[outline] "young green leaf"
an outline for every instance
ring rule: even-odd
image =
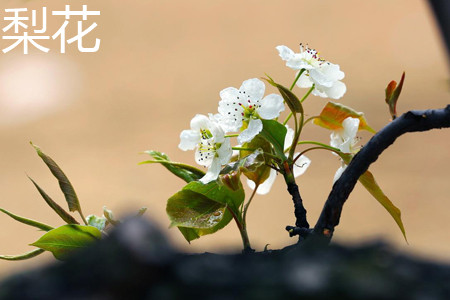
[[[200,238],[200,237],[205,235],[212,234],[223,228],[227,225],[229,224],[233,217],[232,216],[228,209],[226,209],[223,217],[219,223],[218,223],[214,226],[210,228],[191,228],[183,227],[179,226],[178,228],[182,234],[189,243],[193,240]]]
[[[6,214],[15,220],[22,223],[45,231],[49,231],[53,229],[53,227],[37,221],[19,216],[12,213],[4,209],[0,208],[0,211]]]
[[[396,105],[401,92],[405,77],[405,72],[403,72],[401,79],[397,87],[397,81],[392,81],[390,82],[385,90],[386,97],[385,98],[386,103],[388,104],[390,113],[393,120],[397,117]]]
[[[45,252],[45,250],[41,249],[35,249],[31,251],[24,254],[16,255],[0,255],[0,259],[11,261],[16,261],[29,259],[37,256]]]
[[[401,219],[401,212],[390,200],[383,192],[376,182],[371,172],[367,171],[362,175],[360,176],[359,180],[362,184],[377,201],[386,209],[393,218],[397,224],[401,231],[407,243],[406,233]]]
[[[211,228],[218,224],[223,217],[226,208],[226,204],[216,202],[201,194],[188,190],[182,190],[169,198],[166,209],[168,215],[171,221],[171,226],[178,226],[192,228]]]
[[[33,179],[28,176],[28,177],[32,182],[40,194],[46,202],[67,224],[79,224],[79,222],[75,219],[67,212],[53,200],[48,196],[45,192]]]
[[[182,179],[188,183],[202,178],[206,174],[202,171],[192,166],[185,164],[176,162],[172,162],[166,154],[156,151],[150,150],[144,152],[152,156],[155,160],[146,161],[139,163],[141,164],[156,163],[160,163],[165,167],[172,173],[178,177]]]
[[[77,211],[81,213],[81,209],[79,201],[75,191],[72,185],[67,177],[61,169],[52,158],[43,153],[39,147],[30,142],[30,143],[35,149],[37,153],[41,158],[50,170],[55,177],[57,178],[58,182],[68,204],[69,210],[73,212],[73,211]]]
[[[139,209],[137,215],[138,216],[143,216],[147,210],[147,207],[143,207]]]
[[[303,108],[301,103],[297,96],[291,91],[287,88],[277,83],[271,78],[270,77],[267,79],[263,78],[270,84],[278,89],[281,95],[292,112],[293,113],[303,113]]]
[[[264,138],[270,143],[272,144],[276,153],[282,160],[286,159],[284,152],[284,144],[285,138],[287,131],[286,127],[274,120],[261,120],[263,124],[263,128],[260,134]]]
[[[194,181],[185,186],[182,190],[188,190],[200,194],[204,196],[212,201],[216,202],[228,207],[237,213],[237,210],[243,202],[245,197],[245,193],[243,189],[241,183],[239,189],[234,191],[222,184],[218,181],[214,181],[207,184],[202,183],[197,181]]]
[[[87,224],[94,227],[101,231],[105,228],[107,220],[103,217],[99,217],[95,215],[88,215],[86,218]]]
[[[52,252],[55,257],[60,260],[64,260],[68,255],[88,245],[101,238],[101,232],[96,228],[92,226],[70,225],[64,225],[46,233],[37,241],[30,245]]]
[[[359,126],[359,130],[366,130],[370,132],[375,133],[375,131],[368,125],[363,113],[362,112],[358,112],[349,107],[343,105],[339,103],[332,102],[328,102],[322,111],[319,117],[314,118],[313,123],[324,128],[332,130],[338,130],[343,128],[342,123],[347,117],[358,118],[360,121]]]

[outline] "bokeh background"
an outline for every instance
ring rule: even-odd
[[[234,224],[215,234],[187,244],[177,229],[168,229],[169,221],[165,214],[166,200],[183,186],[183,182],[158,165],[137,165],[148,157],[138,152],[149,149],[164,151],[174,160],[195,164],[192,153],[177,149],[180,131],[188,128],[191,118],[197,113],[216,112],[220,89],[232,86],[239,87],[244,80],[269,74],[279,82],[290,85],[295,73],[286,67],[274,47],[283,44],[295,49],[301,41],[319,50],[323,58],[342,66],[348,91],[340,102],[365,113],[370,125],[378,131],[391,119],[384,101],[384,89],[390,80],[399,80],[402,72],[406,70],[406,80],[398,106],[399,112],[415,109],[442,108],[449,102],[448,63],[428,2],[420,0],[262,1],[101,0],[95,1],[2,1],[0,8],[0,27],[6,26],[4,9],[22,7],[33,9],[64,10],[65,3],[76,9],[87,3],[90,10],[101,10],[101,16],[87,18],[86,27],[95,21],[99,26],[85,37],[85,46],[91,46],[96,38],[102,39],[98,53],[79,53],[75,44],[67,46],[67,53],[60,54],[58,40],[43,43],[52,50],[47,54],[31,49],[27,56],[18,48],[0,56],[0,208],[56,226],[63,222],[48,208],[26,176],[32,176],[59,204],[65,204],[55,180],[29,144],[30,139],[57,161],[75,186],[85,214],[101,214],[104,204],[118,216],[133,213],[143,206],[148,207],[148,215],[157,221],[175,245],[186,252],[221,252],[237,250],[241,247],[240,236]],[[335,233],[336,242],[357,243],[381,237],[403,250],[430,258],[450,262],[450,230],[447,225],[450,217],[450,130],[404,135],[370,168],[383,190],[402,211],[409,244],[407,245],[392,218],[361,186],[357,186],[344,207],[341,222]],[[267,243],[273,250],[293,243],[284,230],[285,225],[293,224],[293,206],[282,181],[278,179],[269,195],[257,197],[249,211],[249,235],[254,247],[261,251]],[[308,155],[313,160],[310,168],[298,181],[311,224],[315,223],[331,187],[334,174],[340,160],[327,152],[318,152]],[[0,218],[0,254],[17,254],[31,250],[28,244],[34,242],[42,233],[16,222],[2,214]],[[0,262],[0,276],[52,260],[51,253],[29,261],[21,262]],[[306,128],[304,138],[329,143],[329,131],[311,125]],[[304,105],[311,116],[319,112],[327,100],[311,96]],[[47,31],[50,36],[62,25],[62,18],[49,18]],[[362,132],[362,145],[371,137]],[[7,47],[10,41],[0,40],[1,48]],[[296,88],[299,95],[307,91]],[[274,88],[267,87],[267,92],[275,92]]]

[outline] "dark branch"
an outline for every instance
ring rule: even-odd
[[[409,132],[416,132],[427,131],[433,129],[446,128],[450,127],[450,104],[445,109],[418,111],[411,111],[404,114],[386,126],[371,139],[352,160],[340,178],[335,182],[322,211],[314,230],[315,234],[324,235],[331,239],[334,229],[339,223],[342,208],[347,198],[348,198],[360,176],[367,171],[370,165],[378,159],[379,155],[395,141],[400,136]]]
[[[297,184],[294,182],[290,182],[292,183],[288,183],[287,188],[288,191],[291,196],[294,203],[294,212],[296,219],[296,226],[299,227],[307,229],[309,228],[309,225],[307,221],[306,214],[307,214],[306,210],[303,205],[302,198],[301,198]]]

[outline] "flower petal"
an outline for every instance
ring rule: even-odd
[[[230,141],[230,138],[225,138],[224,142],[222,144],[218,150],[217,148],[218,159],[222,165],[227,164],[231,158],[233,152]]]
[[[200,141],[201,140],[201,136],[199,131],[191,130],[183,130],[180,135],[180,143],[178,146],[180,149],[184,151],[191,150],[195,149],[195,148]]]
[[[250,98],[250,100],[254,103],[260,100],[263,96],[265,91],[265,87],[264,83],[260,80],[256,78],[245,80],[242,84],[239,91],[245,96]]]
[[[300,77],[296,84],[300,87],[303,88],[308,88],[312,87],[313,83],[308,75],[309,74],[303,73]],[[298,71],[297,73],[296,77],[298,75]]]
[[[287,133],[286,133],[284,145],[285,145],[285,151],[291,146],[294,139],[294,135],[295,133],[293,129],[291,128],[286,124],[285,126],[287,129]]]
[[[216,155],[216,152],[212,145],[214,143],[213,139],[210,139],[206,140],[202,139],[195,152],[195,159],[198,164],[204,166],[209,167],[211,164]]]
[[[303,174],[307,170],[311,163],[311,160],[307,157],[303,155],[301,155],[297,160],[294,165],[293,168],[294,177],[297,177]],[[300,153],[295,153],[295,157],[296,156]]]
[[[204,115],[198,114],[196,114],[190,123],[191,129],[196,131],[200,131],[200,129],[205,129],[209,127],[209,123],[210,121],[208,117]]]
[[[230,101],[232,102],[236,100],[239,95],[239,90],[233,87],[229,87],[224,89],[220,92],[220,95],[221,99],[226,101]]]
[[[294,53],[291,49],[286,46],[282,45],[280,45],[276,47],[277,51],[278,49],[279,55],[282,59],[283,60],[287,61],[291,59],[294,55]]]
[[[220,123],[226,132],[235,132],[239,130],[242,126],[242,117],[243,109],[235,100],[231,102],[223,100],[218,103],[219,105],[218,109],[220,116]]]
[[[360,120],[357,118],[348,117],[343,121],[342,125],[344,129],[343,135],[345,139],[350,138],[348,139],[353,139],[356,137],[359,126]]]
[[[249,125],[248,126],[245,130],[241,132],[237,138],[239,144],[243,144],[249,142],[262,130],[263,126],[262,121],[259,119],[250,119]]]
[[[340,178],[342,174],[345,170],[347,167],[347,165],[346,164],[342,164],[342,165],[336,172],[334,176],[333,183],[333,184]]]
[[[324,89],[324,91],[327,95],[330,98],[334,99],[338,99],[342,97],[345,94],[346,90],[346,86],[343,82],[339,81],[335,81],[337,82],[334,82],[333,86]]]
[[[264,195],[268,193],[271,189],[272,186],[276,179],[277,173],[275,170],[271,169],[270,172],[269,177],[261,184],[259,186],[256,192],[257,194]],[[254,190],[256,185],[252,180],[247,179],[247,183],[250,188]]]
[[[262,119],[270,120],[275,118],[279,116],[280,112],[284,111],[285,107],[284,108],[283,98],[279,95],[275,94],[271,94],[264,97],[264,98],[261,102],[261,106],[258,108],[256,110],[259,115]]]
[[[205,184],[206,184],[217,179],[219,174],[221,170],[221,164],[220,162],[217,158],[213,160],[207,172],[199,181]]]

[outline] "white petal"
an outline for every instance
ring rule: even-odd
[[[356,137],[359,126],[360,120],[357,118],[348,117],[343,121],[342,125],[344,129],[344,137],[346,138],[353,139]]]
[[[230,142],[230,138],[226,138],[222,144],[218,150],[217,148],[218,159],[222,165],[227,164],[229,161],[233,153],[233,151]]]
[[[195,117],[191,120],[190,125],[192,130],[198,131],[201,129],[207,129],[210,121],[208,117],[204,115],[198,114],[194,116]]]
[[[301,155],[297,160],[294,165],[293,168],[294,177],[297,177],[303,174],[311,164],[311,160],[307,157],[303,155]],[[298,154],[300,153],[295,153],[295,158]]]
[[[324,91],[327,95],[330,98],[334,99],[338,99],[342,97],[345,94],[346,90],[346,86],[343,82],[339,81],[335,81],[337,82],[334,82],[333,86],[324,89]]]
[[[276,177],[277,175],[275,170],[271,169],[270,172],[269,177],[261,184],[259,186],[256,192],[258,194],[263,195],[268,194],[272,186],[276,179]],[[255,184],[252,180],[247,179],[247,183],[250,188],[253,189],[254,189],[256,185]]]
[[[213,139],[206,140],[202,139],[195,152],[195,159],[198,164],[204,166],[209,167],[211,164],[216,155],[216,152],[213,147],[214,143]],[[210,145],[207,144],[209,143]]]
[[[217,143],[222,143],[224,140],[224,135],[225,135],[224,131],[220,125],[217,123],[212,121],[211,120],[209,129],[214,138],[214,142]]]
[[[347,167],[346,163],[345,165],[344,163],[336,172],[334,176],[333,183],[333,184],[340,178],[342,174],[345,170]]]
[[[275,48],[278,50],[279,54],[279,55],[282,59],[283,60],[287,61],[291,59],[294,55],[294,53],[291,49],[286,46],[282,45],[278,46]]]
[[[279,95],[275,94],[271,94],[264,97],[264,98],[261,102],[261,107],[257,108],[256,110],[259,115],[262,119],[270,120],[275,118],[279,116],[280,112],[284,111],[285,107],[284,108],[283,98]]]
[[[285,144],[284,150],[285,150],[291,146],[294,138],[294,134],[295,134],[294,130],[291,128],[286,124],[285,127],[287,128],[287,132],[285,137],[285,141],[284,146]]]
[[[344,72],[341,71],[339,65],[326,62],[327,63],[323,63],[320,67],[321,72],[328,78],[333,81],[337,81],[342,80],[345,76]]]
[[[313,83],[310,78],[307,74],[303,73],[300,77],[296,84],[300,87],[303,88],[308,88],[312,87]],[[297,72],[297,74],[296,77],[298,74]]]
[[[265,87],[264,83],[260,80],[256,78],[252,78],[254,79],[249,79],[243,82],[239,91],[240,91],[242,96],[247,97],[249,96],[252,102],[255,102],[259,100],[263,97],[265,91]],[[243,104],[248,102],[244,101],[243,100]]]
[[[211,164],[207,172],[200,180],[202,183],[206,184],[217,179],[219,174],[221,170],[221,165],[219,160],[218,159],[214,159]]]
[[[178,146],[180,149],[184,151],[191,150],[195,149],[195,148],[200,141],[201,140],[201,136],[199,131],[189,130],[183,130],[180,135],[180,143]]]
[[[218,110],[220,115],[220,121],[221,127],[223,127],[226,132],[235,132],[239,130],[242,126],[242,118],[243,108],[239,105],[237,101],[231,101],[233,102],[222,100],[219,104]]]
[[[226,101],[230,101],[232,102],[236,100],[239,95],[239,90],[233,87],[229,87],[224,89],[220,92],[220,95],[221,99]]]
[[[318,69],[313,69],[309,71],[310,77],[311,80],[317,85],[319,85],[325,87],[331,87],[335,81],[322,72],[320,68],[316,68]]]
[[[241,132],[237,138],[239,144],[243,144],[249,142],[262,130],[263,126],[262,121],[259,119],[250,119],[249,123],[248,128]]]

